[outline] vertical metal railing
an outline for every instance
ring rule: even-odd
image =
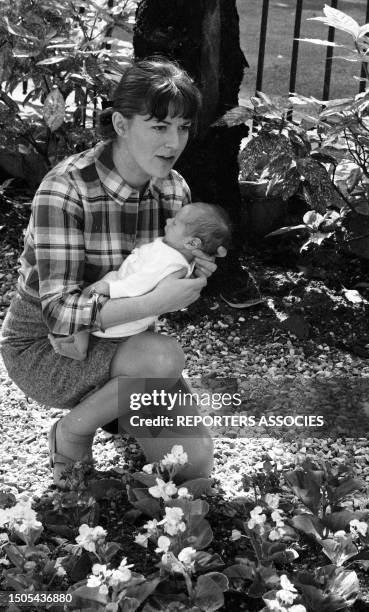
[[[333,55],[333,47],[328,45],[326,53],[325,68],[324,79],[322,100],[324,101],[329,99],[330,84],[331,78],[332,63]],[[335,32],[335,28],[329,26],[327,40],[330,42],[334,42]],[[331,0],[331,8],[337,8],[338,0]]]
[[[360,76],[362,80],[360,81],[359,92],[363,92],[364,91],[367,84],[366,82],[367,76],[367,72],[363,64],[361,68],[361,72]],[[367,2],[366,16],[365,23],[369,23],[369,0]],[[367,66],[368,68],[368,63]]]
[[[289,90],[290,95],[295,92],[297,70],[298,54],[299,46],[299,42],[298,38],[300,37],[301,22],[302,14],[303,0],[297,0],[296,10],[295,14],[294,33],[290,71]]]
[[[257,66],[256,87],[256,91],[262,91],[262,85],[264,65],[266,38],[269,4],[269,0],[263,0],[262,12],[259,43],[258,62]]]
[[[290,95],[295,92],[296,85],[297,65],[298,61],[299,41],[301,25],[302,11],[303,4],[303,0],[297,0],[296,10],[295,14],[294,31],[294,35],[292,48],[291,65],[290,69],[289,92]],[[292,110],[288,112],[287,119],[290,120],[292,119]]]
[[[289,82],[289,93],[295,93],[296,79],[298,72],[298,63],[299,41],[297,40],[300,36],[301,25],[303,4],[303,0],[296,0],[295,18]],[[260,29],[259,45],[256,82],[256,91],[262,91],[266,41],[267,37],[267,33],[269,6],[269,0],[263,0]],[[323,93],[322,100],[328,100],[329,98],[334,47],[328,45],[326,53],[324,72]],[[360,91],[363,91],[367,85],[367,73],[363,65],[361,69],[361,76],[360,87]],[[329,27],[327,39],[330,42],[334,42],[335,28]],[[366,16],[365,23],[369,23],[369,0],[367,0]],[[330,4],[332,8],[338,8],[338,0],[331,0]]]

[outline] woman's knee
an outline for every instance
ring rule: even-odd
[[[185,356],[179,344],[174,338],[152,333],[148,333],[130,338],[119,346],[112,362],[111,371],[112,377],[119,376],[135,376],[147,378],[179,378],[185,365]]]
[[[151,375],[154,378],[179,378],[185,366],[185,356],[181,347],[175,339],[162,336],[156,347],[150,363]]]

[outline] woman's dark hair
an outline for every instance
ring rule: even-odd
[[[114,92],[112,106],[102,111],[99,117],[99,132],[103,139],[115,138],[116,133],[112,124],[112,112],[119,112],[126,118],[131,118],[136,114],[152,116],[161,121],[169,115],[182,117],[192,121],[191,133],[196,131],[201,104],[201,94],[190,76],[177,64],[161,57],[151,57],[146,59],[136,61],[129,65]]]

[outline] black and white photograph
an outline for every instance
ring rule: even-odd
[[[0,612],[369,612],[369,0],[0,0]]]

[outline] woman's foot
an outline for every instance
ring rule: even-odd
[[[92,464],[92,445],[94,434],[82,435],[71,432],[66,426],[63,418],[54,423],[49,433],[50,466],[53,470],[54,483],[61,488],[66,488],[66,482],[64,474],[66,466],[79,462]]]

